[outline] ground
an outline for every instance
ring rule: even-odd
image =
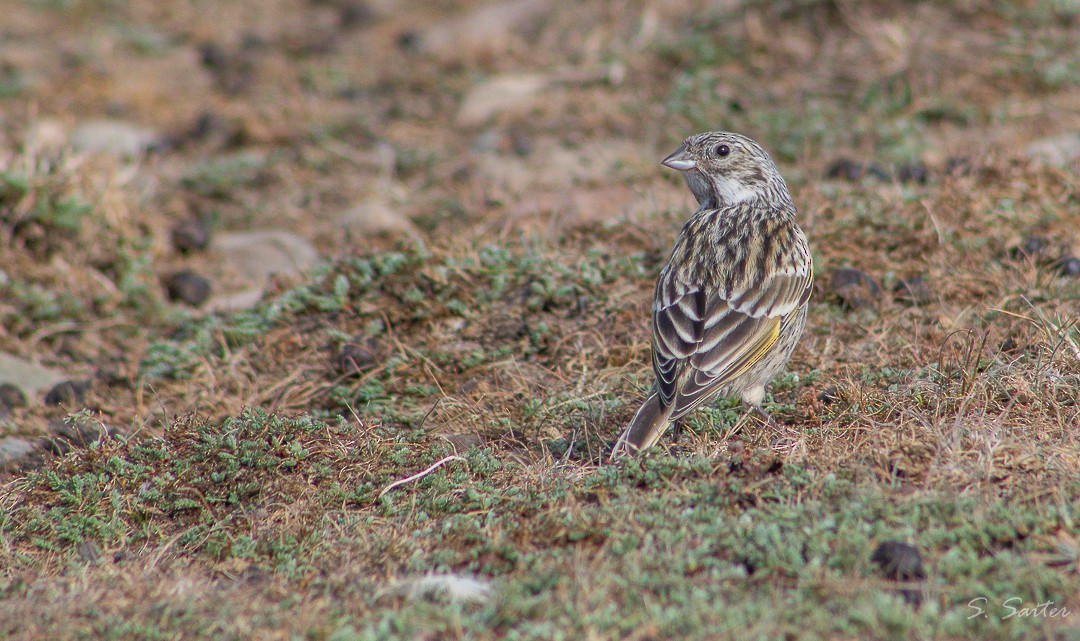
[[[3,404],[0,438],[36,445],[0,471],[0,637],[16,639],[912,639],[1075,639],[1080,628],[1080,262],[1080,182],[1075,148],[1080,127],[1080,5],[1065,0],[924,2],[587,0],[567,9],[546,0],[473,1],[307,0],[192,2],[37,0],[5,7],[0,54],[0,352],[62,372],[80,385]],[[680,177],[657,163],[689,134],[708,129],[738,130],[770,149],[791,189],[814,254],[816,282],[806,334],[765,405],[780,427],[742,419],[742,407],[723,399],[696,412],[647,456],[610,464],[603,455],[651,385],[647,317],[653,282],[693,202]],[[267,283],[243,270],[222,238],[272,230],[319,254],[310,270],[280,269]]]

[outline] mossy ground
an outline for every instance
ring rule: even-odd
[[[115,435],[39,465],[5,472],[0,494],[0,636],[11,638],[550,639],[1075,639],[1080,629],[1080,280],[1062,274],[1051,259],[1080,250],[1080,180],[1075,169],[1029,162],[1021,152],[1035,136],[1080,129],[1080,65],[1076,8],[1066,2],[732,3],[674,2],[585,3],[544,18],[491,51],[440,56],[406,49],[426,23],[477,5],[409,3],[328,37],[325,16],[351,3],[234,3],[214,15],[159,4],[29,3],[12,14],[16,61],[0,78],[6,114],[0,185],[0,349],[96,378],[83,408],[28,406],[0,419],[0,434],[37,435],[53,420],[109,427]],[[693,414],[678,437],[640,459],[608,465],[603,456],[650,383],[646,317],[654,279],[690,206],[688,193],[655,162],[692,131],[720,127],[747,133],[773,151],[798,203],[819,273],[806,335],[768,401],[780,430],[742,419],[741,407],[723,400]],[[276,226],[308,235],[332,260],[308,278],[280,282],[250,311],[208,315],[165,302],[158,276],[181,266],[216,274],[213,257],[172,253],[165,243],[169,222],[207,211],[220,229]],[[138,163],[42,154],[18,141],[40,116],[79,119],[118,112],[184,133],[205,109],[224,122],[211,136],[193,136]],[[621,83],[564,83],[527,110],[500,114],[487,129],[456,126],[453,111],[472,83],[497,73],[606,68],[618,62]],[[404,237],[348,237],[330,223],[328,212],[373,197],[383,198],[415,225]],[[892,168],[917,161],[930,168],[928,182],[825,180],[826,167],[842,155]],[[410,594],[402,583],[430,573],[454,573],[491,583],[483,602]],[[924,581],[888,580],[870,560],[879,542],[914,543],[926,561]],[[880,281],[884,293],[870,305],[850,310],[829,289],[829,273],[840,266],[860,269]],[[918,305],[893,296],[894,285],[918,275],[930,288]],[[1046,237],[1049,260],[1012,251],[1030,236]],[[339,362],[350,341],[366,350],[359,372]],[[1050,601],[1070,611],[1010,616],[1009,611]],[[64,34],[65,48],[43,52],[30,35]]]

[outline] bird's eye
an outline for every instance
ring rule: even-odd
[[[721,144],[716,147],[715,152],[717,156],[724,157],[730,154],[730,149],[728,145],[724,144]]]

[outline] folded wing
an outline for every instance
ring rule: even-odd
[[[665,273],[658,282],[653,313],[653,363],[660,397],[664,405],[675,404],[670,420],[677,420],[710,396],[716,390],[735,379],[762,358],[778,340],[784,319],[806,303],[812,288],[812,273],[809,256],[800,253],[789,265],[758,281],[747,279],[747,285],[723,292],[719,287],[699,287],[689,285],[679,272]]]

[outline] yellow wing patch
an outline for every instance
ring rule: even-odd
[[[773,317],[764,322],[768,325],[759,339],[749,347],[739,359],[732,364],[728,372],[723,376],[723,380],[731,380],[737,377],[756,363],[771,349],[778,339],[781,327],[781,317]]]

